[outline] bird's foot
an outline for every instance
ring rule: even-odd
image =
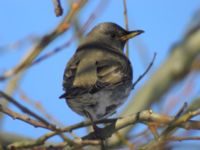
[[[98,127],[95,123],[91,126],[93,126],[95,137],[98,139],[104,140],[104,137],[102,133],[102,128]]]

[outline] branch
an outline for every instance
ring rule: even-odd
[[[169,137],[165,140],[172,141],[179,141],[192,140],[200,140],[200,137],[196,136],[192,137],[180,137],[176,136],[173,136]]]
[[[56,119],[53,115],[49,114],[42,104],[38,101],[36,101],[27,96],[26,94],[23,90],[19,88],[18,91],[20,97],[23,101],[24,102],[34,107],[38,112],[39,113],[43,116],[48,120],[51,122],[55,122],[53,123],[60,126],[63,126],[63,124]]]
[[[132,87],[133,90],[135,87],[138,83],[149,71],[153,65],[154,62],[157,54],[155,52],[152,60],[146,69],[143,74],[141,74],[133,84]]]
[[[32,48],[29,53],[25,55],[22,61],[14,68],[5,72],[1,77],[0,75],[0,80],[4,80],[17,74],[20,72],[24,71],[34,60],[44,49],[46,47],[59,36],[66,32],[70,27],[70,25],[73,19],[76,14],[82,7],[85,4],[86,0],[80,0],[80,1],[76,3],[74,2],[72,6],[67,14],[61,23],[50,33],[42,37],[42,38],[35,47]]]
[[[26,55],[22,58],[21,62],[15,67],[7,71],[2,75],[0,75],[0,81],[5,80],[13,76],[15,77],[12,80],[8,82],[8,84],[6,88],[6,92],[12,95],[12,94],[16,88],[18,83],[21,79],[24,72],[27,68],[34,60],[44,49],[46,47],[58,37],[64,33],[68,30],[73,19],[77,12],[83,7],[86,2],[86,0],[80,0],[80,1],[76,3],[74,2],[71,8],[60,24],[52,31],[48,34],[44,35],[30,51],[28,51]],[[0,113],[0,120],[1,122],[3,117]],[[4,101],[4,106],[7,105],[7,101]]]
[[[77,36],[79,36],[80,33],[84,33],[85,31],[88,27],[94,20],[96,17],[100,12],[101,11],[105,8],[105,3],[108,1],[102,0],[94,10],[88,18],[87,20],[78,32],[71,37],[69,41],[68,41],[62,45],[47,53],[40,57],[34,61],[32,63],[29,67],[31,67],[50,57],[61,51],[63,49],[67,47],[75,40]]]
[[[54,5],[55,10],[54,8],[56,16],[58,17],[62,15],[63,13],[63,9],[61,5],[60,0],[52,0]]]
[[[165,62],[162,64],[160,66],[155,73],[151,75],[148,80],[143,87],[140,88],[129,103],[128,102],[128,107],[123,110],[122,116],[133,113],[149,108],[151,104],[157,101],[160,101],[163,95],[165,95],[170,88],[176,83],[181,80],[188,75],[192,66],[193,62],[193,60],[199,56],[200,52],[200,27],[196,28],[195,32],[193,32],[183,39],[177,46],[172,48],[171,53]],[[113,136],[111,140],[110,141],[110,145],[114,145],[118,143],[119,141],[117,136]],[[131,125],[130,127],[120,131],[120,134],[124,136],[132,129]]]
[[[50,124],[48,121],[36,114],[24,106],[19,103],[14,99],[2,91],[0,91],[0,97],[2,97],[6,99],[8,101],[13,104],[17,107],[23,112],[33,117],[47,126],[52,126],[50,127],[55,129],[56,128],[55,125]]]
[[[5,89],[6,93],[9,93],[7,94],[12,95],[14,93],[15,89],[19,88],[18,87],[18,83],[19,84],[22,78],[21,74],[22,75],[21,73],[17,75],[9,81]],[[8,101],[5,99],[1,99],[1,103],[3,106],[7,106],[8,105]],[[4,125],[3,124],[3,114],[0,114],[0,124],[1,122],[0,126]]]
[[[25,118],[25,116],[20,115],[11,111],[11,110],[1,107],[2,113],[4,110],[4,114],[5,113],[13,117],[13,118],[17,117],[26,122],[34,126],[40,125],[41,127],[41,123],[42,124],[46,125],[44,126],[43,127],[47,126],[45,127],[48,129],[54,130],[52,131],[57,131],[60,136],[63,140],[68,142],[70,144],[74,142],[69,139],[64,135],[60,133],[58,128],[53,124],[50,123],[46,120],[33,112],[24,106],[19,103],[14,99],[5,93],[1,91],[0,92],[0,97],[3,97],[4,98],[13,104],[17,107],[23,112],[33,117],[39,121],[37,122],[33,120],[28,117],[29,118]],[[13,115],[15,116],[12,116]]]
[[[127,31],[128,29],[128,20],[127,9],[127,5],[126,0],[123,0],[124,12],[124,17],[125,27]],[[127,41],[126,46],[126,52],[125,53],[128,58],[129,55],[129,45]]]
[[[164,131],[162,132],[160,137],[165,137],[169,135],[177,126],[185,122],[186,122],[193,117],[199,115],[200,113],[200,109],[199,109],[195,110],[196,111],[186,113],[178,118],[176,116],[174,119]]]
[[[170,135],[174,132],[177,127],[183,123],[184,123],[191,119],[191,118],[196,116],[200,114],[200,109],[198,109],[192,112],[189,112],[184,114],[178,118],[177,117],[176,115],[173,121],[172,119],[172,121],[164,131],[163,130],[159,137],[159,138],[156,139],[150,142],[144,146],[142,148],[146,150],[152,150],[161,145],[165,144],[167,141],[168,137],[170,137]]]
[[[106,139],[112,135],[114,133],[126,127],[137,123],[141,123],[145,124],[149,122],[153,122],[157,124],[160,127],[167,125],[172,121],[174,120],[174,117],[172,117],[155,113],[150,110],[140,111],[139,113],[123,117],[116,119],[109,119],[97,121],[94,123],[111,123],[105,127],[101,129],[101,133],[104,137]],[[9,147],[20,148],[39,146],[43,144],[50,138],[62,132],[70,132],[76,129],[77,129],[91,125],[91,121],[84,121],[86,122],[81,122],[65,128],[61,128],[58,133],[57,131],[50,132],[42,136],[36,140],[35,141],[17,142],[10,145],[9,146]],[[187,121],[183,121],[176,124],[178,128],[191,129],[193,129],[200,130],[200,122],[198,121],[193,121],[189,120]],[[91,133],[83,137],[82,140],[94,140],[95,138],[95,134],[96,133],[92,132]],[[193,112],[187,113],[188,116],[193,117],[199,114],[199,110]],[[77,141],[72,140],[75,144],[76,147]]]
[[[14,119],[17,119],[25,122],[29,124],[34,126],[35,127],[39,127],[52,130],[54,129],[50,126],[48,126],[42,122],[31,119],[30,117],[25,115],[21,115],[9,109],[4,107],[0,104],[0,111],[6,114]]]

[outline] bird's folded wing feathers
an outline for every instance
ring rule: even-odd
[[[80,58],[78,55],[73,57],[73,59],[69,62],[65,72],[63,85],[66,92],[69,97],[81,94],[88,92],[89,93],[94,93],[106,87],[110,87],[110,85],[120,84],[119,83],[124,80],[122,79],[127,77],[126,69],[127,65],[121,65],[127,61],[123,59],[123,62],[119,61],[121,59],[117,59],[111,55],[109,55],[109,54],[104,57],[99,57],[98,55],[94,55],[92,59],[88,59],[91,57],[84,58]]]
[[[94,59],[89,59],[85,58],[81,60],[78,65],[76,72],[75,78],[73,84],[74,87],[92,87],[97,81],[96,63],[96,60]]]
[[[121,64],[115,60],[109,59],[111,60],[106,60],[97,62],[97,68],[98,82],[103,83],[107,85],[111,85],[111,84],[113,85],[121,81],[124,75],[123,72]]]

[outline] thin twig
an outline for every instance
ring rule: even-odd
[[[40,57],[34,61],[33,62],[29,67],[31,67],[50,57],[54,55],[70,45],[78,36],[78,34],[75,34],[70,38],[71,39],[62,45],[47,53]],[[84,33],[89,26],[95,19],[97,16],[98,15],[100,14],[100,10],[101,12],[105,7],[105,2],[108,2],[104,0],[100,1],[100,2],[94,10],[92,14],[91,14],[87,20],[78,32],[83,33]]]
[[[7,85],[4,91],[10,95],[12,95],[18,87],[18,83],[19,85],[22,78],[23,78],[21,73],[18,74],[10,80],[9,81],[7,84]],[[8,105],[8,101],[5,99],[1,99],[1,103],[3,106],[7,106]],[[0,114],[0,122],[1,122],[0,126],[3,125],[3,114]]]
[[[14,99],[5,93],[6,92],[0,91],[0,97],[2,97],[6,99],[8,101],[13,104],[17,107],[23,112],[33,117],[39,121],[40,121],[46,125],[47,126],[51,126],[55,128],[55,125],[50,124],[48,121],[36,114],[24,106],[19,103]]]
[[[192,140],[200,140],[200,137],[198,136],[197,136],[189,137],[191,136],[187,137],[181,137],[175,136],[171,136],[169,137],[165,140],[174,141],[179,141]]]
[[[155,60],[157,53],[156,54],[155,52],[152,60],[143,74],[141,74],[133,84],[132,87],[133,90],[135,87],[138,83],[148,72],[151,68]]]
[[[7,71],[1,76],[0,75],[0,80],[4,80],[17,74],[27,69],[32,63],[35,59],[45,48],[46,47],[59,36],[66,32],[70,27],[72,22],[75,15],[82,7],[85,4],[86,0],[80,0],[78,3],[74,2],[72,6],[67,14],[62,21],[51,33],[47,34],[41,38],[41,40],[28,52],[17,66]]]
[[[29,64],[30,63],[25,63],[25,60],[29,61],[33,59],[26,58],[26,59],[15,68],[12,69],[4,73],[4,75],[0,76],[0,81],[3,80],[4,80],[16,74],[22,70],[26,64],[26,69],[27,69],[35,65],[59,52],[70,45],[77,35],[73,35],[68,42],[62,45],[51,51],[40,57],[31,63]],[[57,29],[60,33],[62,30],[62,32],[66,31],[69,27],[69,22],[70,21],[65,21],[65,18],[62,22],[53,33],[49,35],[42,37],[44,38],[40,41],[45,41],[45,43],[39,42],[38,46],[35,47],[35,50],[38,49],[42,51],[42,47],[43,49],[49,42],[47,41],[52,40],[54,39],[50,38],[55,33],[57,33]],[[105,3],[109,1],[102,0],[99,4],[94,10],[94,11],[90,16],[86,22],[81,29],[80,32],[84,32],[89,25],[105,7]],[[76,10],[77,11],[82,5],[82,3],[86,0],[82,0],[79,5],[75,3],[74,2],[73,10],[71,11]],[[68,12],[71,14],[66,17],[66,20],[68,19],[70,20],[72,16],[73,14],[74,16],[74,12]],[[37,54],[39,54],[38,52]],[[34,57],[36,57],[35,55]]]
[[[170,55],[166,59],[156,70],[152,75],[148,77],[148,79],[142,87],[134,94],[133,98],[129,102],[126,107],[120,115],[124,115],[134,113],[149,107],[153,104],[158,103],[162,100],[163,95],[164,95],[173,87],[175,83],[179,83],[181,81],[190,73],[191,73],[191,68],[194,61],[199,55],[200,53],[200,41],[199,43],[200,35],[200,27],[199,30],[197,30],[191,34],[185,40],[181,40],[177,45],[176,47],[172,47]],[[125,129],[119,132],[124,136],[125,136],[130,133],[130,130],[133,130],[134,126],[130,126]],[[109,145],[115,145],[119,144],[119,140],[117,136],[113,136],[109,143]],[[178,65],[173,65],[175,64],[180,64]],[[176,58],[178,57],[179,59]]]
[[[126,0],[123,0],[124,12],[124,17],[125,27],[127,31],[129,30],[128,27],[128,20],[127,9],[127,5]],[[125,53],[128,58],[129,56],[129,45],[127,41],[126,46],[126,52]]]
[[[78,2],[74,2],[72,6],[69,10],[67,14],[58,26],[52,31],[43,36],[31,50],[27,52],[27,53],[23,58],[20,63],[13,68],[3,73],[5,74],[1,75],[0,76],[0,81],[3,80],[5,80],[9,78],[14,76],[14,78],[10,80],[6,90],[7,93],[12,94],[13,92],[16,88],[23,75],[23,74],[28,67],[34,60],[44,49],[46,47],[53,41],[58,37],[68,30],[75,14],[79,11],[86,2],[86,0],[81,0]],[[4,106],[8,104],[6,100],[4,104]],[[0,114],[0,120],[2,120],[2,114]]]
[[[67,42],[51,51],[38,58],[32,62],[29,66],[27,66],[28,68],[27,69],[37,64],[54,55],[70,45],[77,37],[78,35],[76,34],[72,36]],[[97,6],[84,24],[81,28],[79,32],[84,33],[88,27],[95,19],[105,7],[105,5],[107,1],[103,0],[97,5]],[[4,80],[9,77],[11,76],[4,77],[2,75],[2,77],[0,76],[0,81],[3,80]]]
[[[153,150],[154,149],[160,145],[163,145],[161,144],[166,143],[166,138],[167,140],[169,136],[170,137],[173,132],[174,134],[175,129],[180,125],[189,121],[191,118],[196,116],[200,114],[200,109],[197,109],[197,110],[190,112],[188,112],[176,119],[174,120],[173,118],[172,122],[170,122],[167,128],[162,132],[157,140],[150,141],[149,143],[144,146],[143,145],[143,149]]]
[[[186,109],[188,105],[187,102],[185,102],[182,107],[177,113],[175,117],[177,119],[183,114]]]
[[[63,9],[61,5],[60,0],[52,0],[54,5],[55,10],[54,8],[54,10],[57,17],[61,16],[63,13]]]
[[[9,109],[4,107],[0,104],[0,111],[8,115],[14,119],[17,119],[25,122],[29,124],[34,126],[35,127],[39,127],[47,129],[54,130],[50,127],[52,126],[48,126],[42,122],[31,119],[29,116],[24,115],[20,115],[20,114],[13,111]]]
[[[7,53],[15,51],[15,52],[19,50],[20,49],[24,48],[25,47],[29,44],[37,43],[36,42],[40,39],[35,35],[30,35],[23,37],[23,38],[16,41],[15,42],[4,45],[0,45],[0,54],[5,53]]]
[[[47,112],[47,109],[46,111],[42,104],[28,97],[25,92],[21,89],[19,87],[18,91],[21,98],[24,102],[32,106],[40,112],[40,114],[41,114],[45,117],[51,122],[55,122],[53,123],[60,126],[63,126],[61,122],[60,122],[54,117]]]
[[[198,109],[192,112],[188,112],[184,114],[183,115],[178,117],[178,115],[181,115],[182,111],[185,110],[186,106],[187,108],[187,104],[185,102],[183,106],[179,111],[177,115],[176,113],[176,117],[175,115],[174,120],[172,120],[166,129],[161,133],[160,137],[166,137],[170,135],[175,130],[177,126],[178,125],[182,123],[187,121],[193,117],[199,114],[200,114],[200,109]]]

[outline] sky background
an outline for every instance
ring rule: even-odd
[[[157,52],[157,57],[154,65],[150,72],[138,86],[136,91],[148,77],[151,73],[155,71],[159,66],[167,57],[170,52],[170,48],[175,44],[181,40],[196,10],[200,9],[200,0],[175,0],[177,1],[171,0],[164,1],[158,0],[127,0],[127,4],[129,24],[129,29],[141,29],[145,31],[145,33],[129,42],[130,48],[130,58],[134,68],[134,78],[138,77],[143,72],[147,65],[151,61],[154,52]],[[21,0],[19,1],[7,0],[5,1],[0,1],[0,73],[13,67],[17,64],[24,55],[26,51],[30,49],[33,44],[28,40],[23,40],[30,36],[30,35],[36,38],[40,38],[46,33],[51,32],[62,19],[62,17],[55,17],[53,5],[50,0]],[[39,64],[29,69],[22,80],[20,88],[32,99],[43,105],[47,111],[51,114],[65,126],[73,124],[83,120],[83,118],[75,113],[66,105],[64,100],[59,100],[58,97],[63,93],[62,88],[62,81],[63,73],[66,63],[73,54],[76,49],[78,41],[74,41],[70,46],[66,48],[59,53],[53,56]],[[86,33],[97,24],[103,22],[114,22],[124,27],[123,4],[123,0],[110,0],[100,12],[97,17],[87,29]],[[47,132],[47,130],[36,128],[17,120],[14,120],[6,116],[4,120],[3,130],[36,138]],[[100,0],[90,1],[88,5],[84,7],[78,15],[81,25],[83,25],[93,11],[94,12]],[[40,56],[52,50],[68,41],[73,34],[73,29],[70,29],[67,33],[63,35],[51,44],[42,52]],[[23,46],[16,48],[4,48],[8,45],[20,40],[24,41]],[[148,50],[144,53],[148,57],[141,57],[138,49],[141,44]],[[198,95],[198,91],[200,91],[200,86],[197,86],[188,99],[191,99]],[[61,0],[65,14],[68,10],[68,6],[64,0]],[[174,87],[171,93],[177,93],[182,90],[180,84],[179,87]],[[4,89],[7,82],[0,82],[0,89]],[[14,97],[23,103],[20,99],[19,95],[15,93]],[[183,147],[187,148],[190,142],[184,142]],[[83,135],[83,130],[75,132],[79,135]],[[11,105],[9,107],[18,112],[21,112]],[[36,111],[36,109],[27,104],[24,104],[33,110]],[[155,107],[155,111],[160,112],[159,108]],[[186,84],[188,79],[183,83],[179,83],[182,85]],[[125,107],[127,103],[119,109],[119,111]],[[180,109],[182,103],[178,104]],[[130,95],[134,95],[134,90]],[[194,145],[199,143],[194,142]]]

